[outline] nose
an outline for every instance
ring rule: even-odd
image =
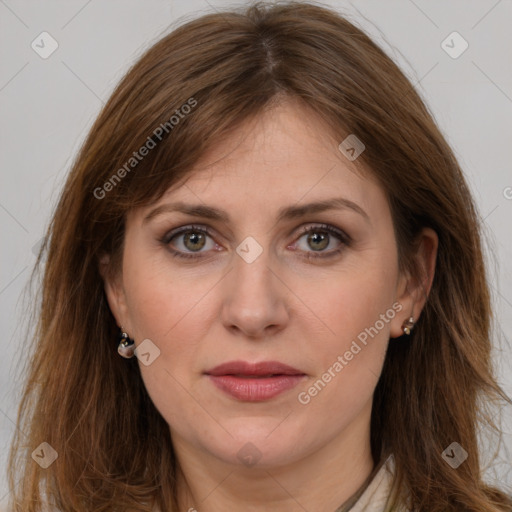
[[[286,300],[289,292],[278,272],[270,266],[268,250],[264,249],[262,253],[250,264],[237,254],[234,255],[233,267],[225,278],[223,289],[223,299],[221,315],[221,320],[226,329],[235,334],[241,334],[253,339],[260,339],[280,331],[284,328],[289,320],[289,313]]]

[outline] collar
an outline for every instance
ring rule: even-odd
[[[388,508],[389,500],[393,484],[394,468],[395,467],[394,456],[391,454],[388,458],[377,465],[369,476],[356,493],[340,506],[335,512],[386,512]]]

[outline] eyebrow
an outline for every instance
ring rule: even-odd
[[[371,223],[369,216],[360,206],[352,201],[345,198],[333,198],[310,203],[299,206],[290,206],[279,209],[277,221],[290,220],[301,218],[307,215],[313,214],[329,210],[351,210],[362,216],[366,222]],[[155,217],[168,212],[179,212],[193,216],[206,218],[214,220],[222,221],[226,223],[230,223],[230,217],[225,211],[203,204],[187,204],[183,202],[175,202],[161,205],[150,211],[147,216],[143,219],[143,225]]]

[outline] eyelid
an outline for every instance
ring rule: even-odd
[[[198,231],[204,233],[213,238],[216,233],[213,229],[206,225],[188,224],[190,225],[184,225],[167,232],[164,235],[161,239],[162,242],[167,244],[170,243],[171,239],[180,234],[185,233],[189,231]]]
[[[324,230],[331,234],[337,234],[341,238],[343,242],[348,244],[352,242],[352,238],[344,231],[332,225],[325,223],[316,223],[312,222],[302,226],[298,228],[299,232],[298,232],[301,236],[315,230],[322,231]]]

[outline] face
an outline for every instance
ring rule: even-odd
[[[389,338],[402,334],[400,326],[412,311],[404,281],[398,271],[397,251],[389,205],[380,186],[368,176],[355,173],[353,165],[340,151],[319,119],[289,101],[249,122],[203,158],[186,182],[170,189],[156,203],[131,212],[127,218],[122,273],[106,287],[109,303],[118,321],[139,346],[146,339],[138,357],[144,383],[153,402],[168,423],[178,454],[201,453],[205,458],[239,465],[251,460],[269,468],[292,463],[335,444],[366,442],[373,394],[382,366]],[[324,207],[310,205],[323,202]]]

